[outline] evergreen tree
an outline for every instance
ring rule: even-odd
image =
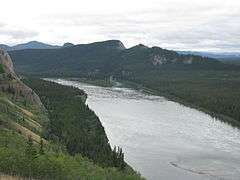
[[[31,136],[29,136],[28,139],[26,149],[25,151],[27,159],[28,162],[26,163],[27,165],[29,179],[31,179],[33,171],[32,168],[33,161],[37,154],[37,152],[34,146],[33,141]]]
[[[31,160],[35,158],[37,154],[37,152],[33,144],[33,141],[31,136],[29,136],[28,139],[27,143],[26,150],[25,152],[29,160]]]
[[[44,154],[44,147],[42,137],[40,141],[39,154],[42,155]]]

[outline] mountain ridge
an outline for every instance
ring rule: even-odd
[[[108,40],[108,41],[96,42],[88,44],[80,44],[63,48],[51,49],[29,49],[14,51],[10,51],[9,53],[13,60],[19,73],[35,75],[49,76],[76,76],[86,74],[95,76],[97,74],[102,76],[119,74],[122,71],[130,71],[134,72],[143,69],[147,70],[167,68],[204,69],[230,67],[230,66],[222,64],[221,62],[215,59],[193,55],[182,55],[175,51],[165,49],[158,47],[148,47],[141,44],[127,49],[120,40]]]
[[[226,59],[239,59],[240,57],[240,52],[213,52],[197,51],[176,51],[180,54],[187,55],[196,55],[206,57],[213,58],[221,60]]]
[[[7,51],[21,50],[26,49],[52,49],[69,47],[74,46],[74,44],[69,42],[64,43],[61,47],[61,45],[53,45],[37,41],[28,41],[30,42],[18,44],[13,46],[6,45],[4,44],[0,44],[0,48],[1,48]],[[193,55],[205,57],[218,59],[222,60],[229,59],[239,59],[240,57],[240,52],[218,52],[198,51],[194,51],[188,50],[190,51],[184,50],[171,50],[180,54],[185,55]],[[141,44],[128,48],[126,48],[123,43],[119,40],[107,40],[105,41],[101,41],[92,43],[88,43],[86,44],[91,44],[103,42],[112,41],[117,41],[121,44],[118,46],[122,48],[123,49],[128,49],[139,46],[139,47],[143,47],[148,48],[150,47],[143,45],[145,44]],[[83,44],[75,44],[78,45],[85,45]],[[158,46],[154,46],[152,47],[156,47]]]
[[[0,48],[4,49],[6,51],[20,50],[27,49],[51,49],[60,48],[63,46],[53,45],[52,45],[44,43],[37,41],[30,41],[30,42],[18,44],[13,46],[9,46],[4,44],[0,44]]]
[[[123,49],[119,49],[117,45],[119,41],[109,41],[74,46],[66,48],[41,50],[32,50],[10,51],[10,55],[15,62],[17,71],[21,74],[25,74],[34,76],[49,77],[70,77],[83,78],[93,80],[105,80],[113,77],[119,80],[137,83],[140,87],[144,86],[158,92],[158,95],[162,95],[175,100],[183,102],[187,104],[191,104],[195,107],[206,109],[217,117],[224,117],[219,114],[235,119],[240,123],[239,114],[239,103],[234,103],[239,96],[238,82],[239,78],[240,67],[236,65],[223,63],[217,59],[188,54],[184,55],[172,50],[168,50],[158,47],[148,47],[140,44],[130,48]]]

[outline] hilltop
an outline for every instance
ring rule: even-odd
[[[122,42],[117,40],[110,40],[108,41],[76,45],[64,48],[56,49],[29,49],[9,52],[14,61],[18,73],[25,74],[43,76],[86,76],[87,74],[90,76],[102,76],[115,75],[120,73],[131,74],[142,70],[147,71],[166,69],[213,69],[234,68],[224,64],[215,59],[192,55],[181,55],[174,51],[163,49],[159,47],[148,47],[143,45],[139,45],[126,49]]]
[[[52,49],[59,48],[62,46],[52,45],[36,41],[30,41],[30,42],[19,44],[13,46],[9,46],[4,44],[0,44],[0,48],[4,49],[6,51],[18,50],[29,49]]]

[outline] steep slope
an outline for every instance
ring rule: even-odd
[[[142,178],[136,173],[125,163],[123,154],[117,151],[113,151],[109,145],[107,137],[99,119],[85,104],[86,94],[81,90],[63,86],[38,79],[25,79],[24,81],[38,92],[40,97],[30,88],[21,81],[15,73],[11,59],[7,53],[2,50],[0,52],[0,65],[1,69],[0,94],[0,179],[6,178],[9,175],[16,179],[22,178],[35,179],[54,179],[58,180],[75,179],[96,179],[137,180]],[[44,107],[40,100],[41,97]]]
[[[14,71],[13,64],[10,56],[1,49],[0,50],[0,64],[2,68],[2,72],[0,75],[0,92],[1,112],[0,116],[1,122],[4,126],[8,127],[8,128],[16,130],[27,137],[30,135],[34,138],[33,139],[39,142],[40,140],[40,135],[43,129],[42,128],[48,120],[46,116],[44,107],[41,102],[39,98],[34,91],[23,83],[21,81],[17,76]]]
[[[38,96],[28,87],[23,83],[20,80],[17,76],[14,71],[13,64],[11,59],[10,56],[1,49],[0,50],[0,63],[2,67],[3,71],[3,72],[0,76],[0,82],[1,80],[0,87],[2,91],[11,91],[16,99],[20,97],[21,96],[29,101],[38,105],[41,106],[41,102]]]

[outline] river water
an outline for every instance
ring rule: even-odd
[[[74,86],[84,90],[88,95],[87,103],[90,107],[99,117],[105,129],[111,145],[117,145],[122,147],[125,154],[125,160],[136,170],[149,180],[240,180],[240,132],[239,130],[219,121],[204,113],[199,111],[168,100],[162,97],[149,95],[143,93],[132,89],[116,87],[107,88],[61,79],[51,79],[60,84]]]

